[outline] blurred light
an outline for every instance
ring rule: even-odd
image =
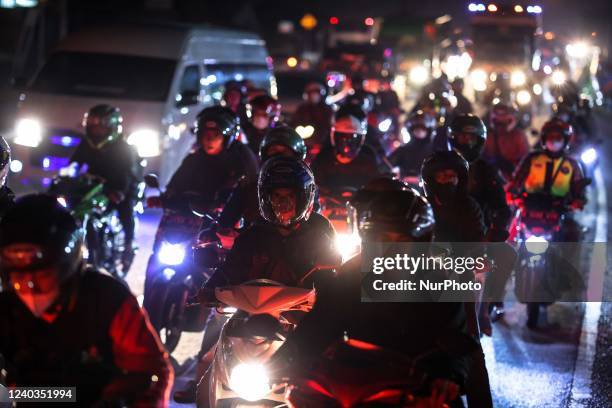
[[[294,30],[294,24],[292,21],[284,20],[280,20],[277,27],[279,33],[285,34],[289,34],[293,32]]]
[[[371,17],[367,17],[369,18],[366,18],[364,22],[365,24],[365,25],[369,26],[373,26],[374,24],[374,19]]]
[[[485,71],[481,69],[477,69],[477,70],[472,71],[470,76],[472,81],[473,81],[473,88],[477,91],[482,91],[486,90],[487,85],[486,83],[487,79],[487,75]]]
[[[520,90],[517,94],[517,101],[519,105],[528,105],[531,101],[531,94],[526,90]]]
[[[56,199],[56,200],[62,207],[67,208],[68,206],[66,198],[63,196],[58,196]]]
[[[298,60],[294,57],[289,57],[286,62],[288,66],[292,68],[297,66],[298,62]]]
[[[184,246],[181,244],[171,244],[167,242],[163,242],[157,256],[160,263],[167,265],[173,266],[182,264],[185,258],[186,252]]]
[[[332,16],[331,18],[330,16],[329,22],[331,25],[335,25],[339,24],[339,20],[338,17]]]
[[[44,157],[42,161],[42,166],[44,169],[48,169],[50,166],[50,159],[48,157]]]
[[[133,132],[128,136],[127,141],[128,144],[135,146],[140,157],[155,157],[160,155],[159,142],[159,133],[150,129],[140,129]]]
[[[468,7],[468,10],[472,12],[476,12],[478,10],[478,6],[474,3],[470,3]]]
[[[358,253],[361,245],[361,239],[359,235],[355,233],[337,233],[335,240],[335,247],[338,252],[342,257],[342,261],[344,262],[348,260]]]
[[[311,30],[315,28],[318,22],[317,21],[314,15],[307,13],[300,20],[300,25],[306,30]]]
[[[546,75],[550,75],[552,72],[553,71],[550,65],[546,65],[543,67],[543,71]]]
[[[231,389],[237,393],[239,397],[248,401],[257,401],[265,397],[270,391],[270,381],[266,370],[262,363],[238,363],[231,371],[229,379],[229,385]]]
[[[164,268],[162,272],[162,273],[167,281],[171,280],[174,276],[175,276],[176,272],[174,269],[170,268]]]
[[[389,58],[392,56],[392,49],[390,48],[385,48],[384,53],[384,57]]]
[[[27,118],[18,121],[15,130],[16,136],[14,140],[15,143],[24,146],[36,148],[39,145],[42,139],[42,129],[39,121],[35,119]]]
[[[525,245],[528,252],[532,254],[541,254],[545,253],[548,247],[548,242],[545,238],[540,236],[532,235],[526,240]]]
[[[563,71],[559,70],[555,70],[552,74],[551,78],[554,85],[559,86],[563,85],[566,82],[567,78],[566,74]]]
[[[384,133],[388,131],[390,128],[392,124],[392,122],[391,118],[387,118],[380,122],[378,126],[378,130]]]
[[[539,84],[534,84],[533,87],[533,93],[536,95],[541,95],[543,91],[543,90],[542,86]]]
[[[527,80],[526,74],[522,71],[518,70],[512,72],[511,77],[511,86],[514,87],[520,87],[526,84]]]
[[[498,7],[494,4],[489,4],[487,9],[488,9],[489,12],[496,12],[498,11]]]
[[[573,58],[584,58],[588,55],[589,49],[589,45],[584,42],[577,42],[575,43],[571,43],[566,46],[566,51],[569,56]]]
[[[417,65],[410,70],[409,77],[410,81],[418,85],[421,85],[425,83],[428,79],[429,75],[428,71],[425,67],[421,65]]]
[[[484,4],[478,4],[477,7],[477,11],[485,11],[485,9],[486,9]]]
[[[300,125],[295,128],[296,132],[303,139],[307,139],[311,137],[314,133],[315,128],[311,125],[303,126]]]
[[[524,10],[522,6],[520,5],[515,5],[514,10],[517,13],[522,13]]]
[[[555,34],[553,32],[549,31],[544,34],[544,38],[549,41],[554,39],[555,38]]]
[[[21,161],[17,160],[12,160],[10,163],[10,168],[11,172],[16,173],[18,173],[22,171],[23,167],[23,165]]]
[[[527,8],[527,12],[530,13],[534,14],[538,14],[542,13],[542,9],[541,6],[528,6]]]
[[[411,137],[408,130],[404,127],[402,127],[401,132],[402,143],[406,144],[410,142],[411,138]]]
[[[597,160],[598,156],[597,152],[594,148],[590,147],[581,154],[581,161],[588,165],[592,164],[593,163]]]
[[[591,35],[592,37],[596,37],[597,36],[597,32],[592,32]]]

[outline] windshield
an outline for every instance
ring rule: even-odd
[[[530,63],[533,53],[534,48],[533,31],[533,27],[486,25],[473,26],[473,38],[475,59],[479,61],[512,63],[519,64]]]
[[[153,101],[164,101],[167,97],[173,77],[176,61],[168,59],[121,55],[74,52],[59,52],[52,55],[45,65],[32,85],[31,89],[38,92],[79,96],[98,97]]]
[[[264,89],[269,93],[271,84],[270,82],[271,74],[267,65],[255,64],[206,64],[206,82],[208,86],[208,91],[216,101],[220,101],[223,93],[225,84],[229,81],[250,81],[254,87]]]

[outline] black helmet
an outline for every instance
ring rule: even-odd
[[[251,120],[253,119],[255,111],[265,112],[268,116],[270,120],[270,125],[279,121],[280,115],[281,110],[280,105],[276,99],[266,94],[262,95],[258,95],[252,98],[246,106],[247,117]]]
[[[411,237],[417,242],[429,242],[432,238],[435,222],[431,207],[425,198],[412,188],[384,191],[373,194],[371,201],[359,215],[359,232],[365,236],[372,232],[397,232]]]
[[[303,160],[306,158],[307,148],[304,141],[294,129],[288,126],[285,125],[273,128],[268,131],[262,140],[260,146],[259,155],[262,161],[263,162],[270,158],[267,153],[268,148],[273,145],[280,145],[285,146],[292,150],[297,158]]]
[[[11,160],[11,151],[9,146],[5,139],[0,135],[0,188],[4,183],[4,181],[8,173],[9,168]]]
[[[485,126],[481,119],[472,114],[464,114],[456,117],[451,123],[449,135],[449,141],[452,147],[456,150],[467,160],[471,162],[477,159],[483,150],[487,135],[487,131]],[[463,139],[462,135],[469,135],[469,141]]]
[[[434,116],[419,109],[411,114],[406,122],[405,127],[410,137],[410,140],[430,140],[436,128],[436,120]]]
[[[197,116],[195,126],[193,131],[199,141],[201,137],[201,131],[207,128],[217,128],[223,136],[225,141],[224,145],[225,148],[229,147],[238,136],[240,129],[240,121],[238,116],[229,108],[217,105],[203,109]]]
[[[314,176],[311,170],[303,161],[281,156],[273,157],[264,163],[260,171],[258,181],[258,193],[260,213],[263,218],[276,225],[286,227],[308,220],[313,209],[316,188]],[[295,190],[296,194],[296,207],[295,216],[288,222],[283,223],[277,217],[271,201],[271,195],[274,190],[279,188],[290,188]]]
[[[405,183],[399,179],[389,176],[380,176],[382,177],[377,177],[371,180],[358,190],[350,200],[350,204],[359,211],[365,208],[379,193],[393,191],[405,191],[410,190],[410,187]]]
[[[447,194],[452,193],[444,186],[439,184],[436,180],[436,173],[443,170],[452,170],[456,172],[458,179],[458,183],[455,187],[452,192],[459,192],[463,194],[467,194],[469,165],[467,161],[458,153],[454,150],[449,151],[439,151],[435,152],[424,160],[421,171],[423,186],[425,194],[430,200],[436,197],[439,201],[443,201],[447,198]]]
[[[44,194],[35,194],[25,196],[17,200],[13,207],[7,212],[0,222],[0,275],[5,289],[10,287],[8,272],[28,272],[52,268],[56,271],[58,282],[60,284],[78,271],[82,261],[82,250],[83,238],[82,231],[75,220],[65,208],[60,205],[55,197]]]
[[[547,139],[552,135],[558,135],[562,136],[563,140],[563,146],[559,152],[550,152],[561,154],[569,145],[569,144],[574,137],[574,131],[572,126],[568,123],[558,118],[553,118],[544,124],[540,133],[540,144],[543,149],[548,150],[546,146]]]
[[[337,112],[331,132],[331,143],[334,148],[336,155],[352,160],[357,157],[365,141],[365,137],[367,132],[367,123],[365,113],[359,109],[348,106],[341,109]]]
[[[123,132],[122,124],[123,118],[118,108],[105,104],[101,104],[93,107],[84,115],[82,124],[85,129],[85,138],[92,147],[99,149],[103,147],[107,144],[116,141],[122,136]]]

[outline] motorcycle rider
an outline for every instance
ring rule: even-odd
[[[347,106],[337,112],[331,133],[331,145],[320,153],[311,165],[319,187],[325,194],[346,187],[359,188],[376,176],[390,173],[390,169],[365,142],[367,130],[366,116],[359,116],[359,111]]]
[[[2,136],[0,136],[0,220],[3,215],[12,205],[14,201],[14,193],[8,186],[6,182],[10,168],[11,156],[11,151],[9,146]]]
[[[247,119],[246,110],[246,95],[247,91],[245,85],[238,81],[230,80],[225,83],[223,96],[221,101],[221,105],[230,108],[240,119],[240,123],[246,123]]]
[[[289,376],[309,367],[330,345],[345,337],[367,342],[410,356],[415,356],[430,350],[439,338],[454,333],[465,333],[465,315],[462,303],[414,302],[362,302],[362,254],[346,262],[339,270],[335,279],[317,290],[317,299],[312,311],[306,315],[275,356],[274,368],[280,372],[289,371]],[[359,226],[364,245],[382,242],[400,242],[404,245],[424,245],[431,241],[434,223],[430,207],[426,200],[413,190],[391,181],[388,190],[367,192],[369,199],[362,209]],[[432,381],[432,394],[453,407],[462,405],[456,399],[467,377],[470,350],[465,354],[446,356],[424,366]]]
[[[451,146],[469,162],[468,189],[470,196],[478,203],[483,214],[486,228],[485,241],[500,243],[505,242],[508,238],[512,212],[507,203],[504,187],[505,182],[498,169],[482,158],[483,149],[486,145],[488,140],[487,130],[483,122],[476,116],[470,114],[457,116],[451,123],[449,137]],[[494,274],[489,274],[485,286],[485,298],[497,299],[494,319],[503,316],[503,303],[498,300],[503,297],[505,284],[510,276],[516,257],[516,252],[508,245],[489,245],[488,255],[494,259],[497,267]],[[481,308],[480,315],[481,328],[485,334],[491,335],[490,321],[486,308]]]
[[[2,282],[0,296],[0,358],[5,364],[2,371],[6,374],[7,385],[22,387],[41,386],[76,387],[78,406],[116,406],[127,404],[132,407],[166,407],[173,380],[173,370],[168,357],[136,299],[123,283],[86,265],[82,255],[83,234],[75,220],[53,197],[41,194],[26,196],[17,201],[0,222],[0,278]]]
[[[313,135],[305,140],[306,144],[311,155],[315,156],[329,141],[327,137],[330,133],[333,116],[333,110],[325,101],[326,92],[324,86],[317,82],[311,82],[304,87],[303,97],[304,102],[300,104],[295,112],[292,116],[291,125],[293,127],[311,125],[314,129]]]
[[[419,101],[413,110],[414,111],[420,110],[436,118],[436,130],[434,140],[434,149],[444,151],[449,149],[447,134],[449,124],[453,114],[453,110],[452,105],[448,97],[448,92],[437,93],[431,92],[424,95]]]
[[[464,79],[457,77],[451,83],[453,94],[457,100],[457,104],[454,110],[455,114],[465,114],[473,112],[473,108],[471,102],[467,99],[463,93],[464,89]]]
[[[248,144],[254,154],[258,154],[260,145],[263,138],[269,129],[273,128],[280,119],[281,106],[276,99],[266,94],[254,96],[246,106],[247,121],[244,123],[243,130],[247,138]]]
[[[515,172],[507,190],[515,200],[523,193],[531,194],[536,193],[545,193],[567,202],[569,207],[577,210],[583,208],[587,201],[585,192],[585,188],[588,183],[583,174],[580,164],[566,152],[574,135],[573,129],[571,125],[557,118],[553,118],[544,124],[541,132],[540,149],[528,154],[523,160]],[[581,227],[572,217],[566,216],[560,230],[558,240],[562,242],[577,242],[580,237]]]
[[[399,167],[401,177],[420,177],[421,167],[424,159],[434,152],[434,148],[433,141],[435,137],[436,127],[435,118],[422,110],[418,110],[412,113],[406,122],[405,127],[409,137],[409,141],[397,149],[390,155],[389,160],[394,167]]]
[[[259,204],[257,196],[257,180],[242,180],[239,184],[233,191],[224,208],[219,218],[219,223],[222,228],[232,228],[243,217],[245,226],[250,225],[260,217],[259,210]],[[293,128],[283,125],[270,129],[263,139],[259,151],[259,156],[262,163],[266,162],[269,158],[277,156],[293,157],[299,160],[303,160],[306,158],[307,148],[303,140]]]
[[[69,161],[83,165],[87,165],[88,173],[105,178],[104,189],[112,205],[116,209],[125,234],[125,249],[122,256],[123,272],[127,272],[133,260],[135,253],[133,242],[135,230],[134,209],[139,184],[142,178],[143,169],[137,153],[134,148],[127,143],[123,136],[122,124],[123,118],[118,108],[105,104],[93,106],[84,116],[83,123],[85,134],[84,139],[85,143],[80,143]]]
[[[472,249],[477,250],[478,243],[485,239],[485,226],[482,213],[478,204],[469,194],[469,165],[465,159],[454,150],[449,151],[437,151],[424,161],[422,172],[424,192],[432,204],[436,226],[434,230],[434,241],[451,243],[454,256],[468,255]],[[485,407],[493,407],[486,365],[481,345],[472,354],[470,374],[466,387],[468,406]],[[464,304],[467,321],[468,332],[477,340],[480,336],[479,322],[477,316],[477,305],[471,302]],[[468,246],[460,245],[456,247],[452,244],[461,242],[473,243]]]
[[[494,105],[490,111],[489,120],[490,131],[488,136],[484,145],[484,159],[500,169],[505,178],[509,179],[518,164],[525,155],[529,152],[530,148],[527,136],[524,131],[517,126],[518,109],[511,104],[501,102]]]
[[[226,107],[218,106],[214,106],[203,109],[198,116],[194,130],[198,145],[197,149],[185,158],[167,185],[166,191],[162,197],[147,197],[147,203],[149,207],[169,207],[189,211],[188,204],[184,198],[184,193],[192,192],[200,194],[198,206],[209,210],[214,209],[223,204],[235,186],[242,177],[252,181],[256,178],[257,166],[257,159],[247,146],[236,140],[240,130],[239,120],[235,113]]]

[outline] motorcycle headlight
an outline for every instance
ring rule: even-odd
[[[159,250],[158,255],[158,259],[160,263],[167,265],[174,266],[182,264],[185,258],[186,252],[185,247],[181,244],[171,244],[167,242],[163,242]]]
[[[528,105],[531,101],[531,94],[526,90],[522,90],[517,93],[516,100],[517,98],[517,103],[521,105]]]
[[[552,74],[551,79],[554,85],[559,86],[560,86],[564,85],[567,79],[566,75],[563,71],[559,70],[555,70]]]
[[[522,71],[519,70],[512,72],[510,80],[512,88],[513,87],[520,87],[526,84],[527,80],[526,74]]]
[[[387,132],[390,128],[392,124],[392,120],[389,118],[387,118],[380,122],[378,126],[379,131],[383,132],[383,133]]]
[[[336,236],[335,243],[336,249],[342,257],[343,262],[349,259],[358,253],[360,248],[361,242],[361,237],[357,234],[346,234],[338,233]]]
[[[541,236],[533,235],[526,239],[525,245],[528,252],[535,255],[539,255],[545,253],[548,248],[549,244],[546,238]]]
[[[306,125],[308,126],[297,126],[295,130],[302,139],[307,139],[311,137],[314,133],[314,127],[310,125]]]
[[[426,84],[424,83],[428,80],[429,74],[427,68],[421,65],[419,65],[414,67],[410,70],[409,77],[410,81],[415,84],[419,85]]]
[[[140,157],[155,157],[160,155],[159,142],[159,133],[150,129],[140,129],[133,132],[128,136],[127,141],[128,144],[135,146]]]
[[[233,368],[229,380],[229,386],[234,391],[243,399],[249,401],[257,401],[265,397],[270,391],[270,381],[266,369],[262,364],[254,363],[240,363]]]
[[[480,69],[478,69],[471,72],[470,76],[473,83],[473,88],[477,91],[485,91],[487,87],[487,74],[484,70]]]
[[[42,139],[42,128],[40,123],[38,120],[31,118],[20,119],[16,124],[15,129],[15,135],[14,142],[17,144],[28,147],[36,148],[40,143]]]
[[[582,152],[582,153],[580,157],[582,162],[587,165],[591,165],[592,164],[597,160],[598,156],[597,150],[595,150],[595,149],[591,147]]]

